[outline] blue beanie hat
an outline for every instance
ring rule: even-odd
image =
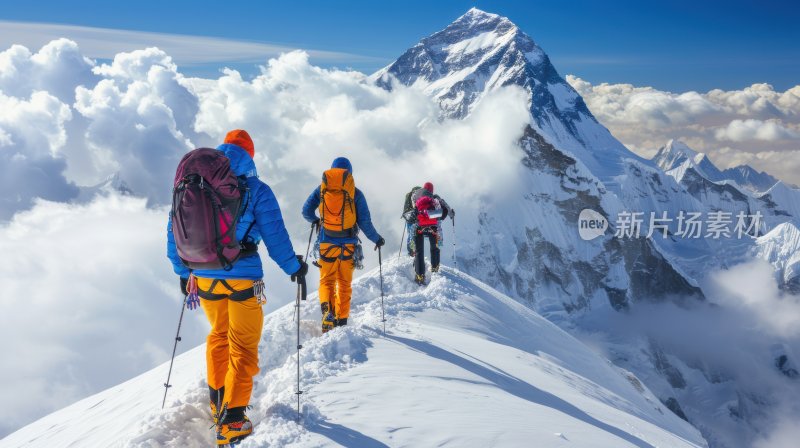
[[[331,168],[342,168],[348,170],[353,175],[353,171],[351,163],[347,158],[343,157],[337,157],[333,162],[331,166]]]

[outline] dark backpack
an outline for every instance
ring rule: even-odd
[[[405,213],[414,209],[414,204],[412,200],[412,196],[417,190],[421,188],[422,187],[416,186],[412,188],[412,190],[407,193],[405,197],[404,208],[404,213]]]
[[[406,194],[405,199],[403,213],[402,217],[408,222],[410,223],[415,221],[415,219],[412,215],[415,209],[415,205],[412,197],[416,191],[423,187],[415,186]]]
[[[246,238],[255,222],[254,220],[243,237],[244,244],[236,239],[236,230],[241,216],[247,206],[249,199],[249,190],[243,177],[237,177],[230,166],[230,161],[222,152],[208,148],[198,148],[186,154],[179,164],[175,175],[172,204],[172,228],[178,254],[185,265],[191,269],[221,269],[230,270],[238,259],[245,255],[251,255],[257,251],[257,246]]]

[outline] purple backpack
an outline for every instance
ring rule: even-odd
[[[208,148],[198,148],[186,154],[179,163],[174,182],[172,205],[172,228],[178,254],[185,265],[191,269],[221,269],[230,270],[240,257],[257,252],[257,246],[251,242],[244,244],[236,239],[236,230],[241,215],[246,208],[249,192],[244,181],[235,175],[230,166],[230,161],[222,152]],[[255,221],[253,221],[244,236],[243,241],[247,241],[247,237]]]

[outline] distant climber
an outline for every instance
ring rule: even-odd
[[[425,280],[424,242],[426,237],[429,241],[432,273],[438,272],[440,263],[440,248],[443,243],[441,221],[449,217],[454,220],[455,212],[440,196],[434,194],[434,188],[432,182],[426,182],[422,188],[416,187],[409,192],[406,197],[405,211],[403,216],[406,220],[409,233],[408,251],[410,256],[414,256],[415,280],[418,284],[423,284]],[[413,234],[413,243],[411,242]]]
[[[206,349],[208,383],[211,413],[216,427],[216,444],[221,445],[237,442],[252,433],[253,425],[245,414],[253,388],[253,376],[258,373],[258,345],[261,337],[263,318],[262,306],[265,302],[262,263],[257,251],[258,244],[263,240],[270,256],[293,281],[303,281],[308,269],[307,264],[296,256],[284,224],[278,202],[269,186],[258,179],[254,160],[254,143],[245,130],[235,130],[228,133],[223,144],[216,149],[200,148],[188,153],[179,164],[174,185],[172,209],[167,230],[167,254],[180,278],[181,291],[187,296],[187,304],[192,310],[199,300],[211,326]]]
[[[385,241],[373,226],[367,201],[364,195],[355,185],[352,166],[349,160],[343,157],[334,159],[331,168],[323,172],[321,185],[313,190],[305,202],[302,211],[303,217],[319,229],[319,241],[320,281],[319,294],[322,316],[322,329],[323,333],[337,326],[346,326],[349,315],[352,289],[351,284],[356,263],[363,257],[358,236],[360,229],[378,247],[384,246]]]
[[[421,186],[415,186],[406,194],[405,199],[402,217],[406,222],[406,235],[407,233],[406,244],[407,252],[410,257],[414,257],[415,253],[414,238],[417,222],[415,210],[415,196],[422,188]]]

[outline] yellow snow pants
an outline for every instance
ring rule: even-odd
[[[352,243],[344,245],[344,254],[342,254],[342,247],[326,243],[320,243],[320,278],[319,297],[321,303],[329,302],[334,311],[334,315],[337,320],[349,317],[352,290],[351,286],[354,269],[354,263],[352,257],[355,247]]]
[[[259,372],[258,361],[258,348],[263,326],[263,311],[255,296],[239,301],[231,300],[229,295],[233,292],[219,282],[215,284],[213,290],[209,291],[214,279],[197,278],[198,289],[227,296],[217,300],[201,299],[201,305],[212,328],[207,338],[207,376],[209,386],[214,389],[225,387],[223,404],[227,403],[228,408],[248,406],[253,388],[253,377]],[[250,280],[236,280],[226,279],[225,282],[236,291],[242,291],[252,287],[254,282]]]

